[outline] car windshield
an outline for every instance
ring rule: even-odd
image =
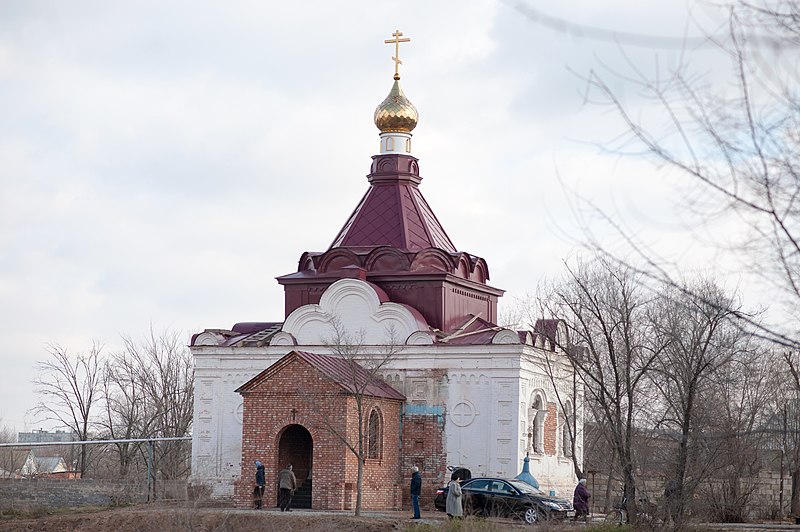
[[[538,489],[527,483],[517,480],[510,480],[509,482],[516,488],[520,491],[527,494],[544,495],[544,493]]]

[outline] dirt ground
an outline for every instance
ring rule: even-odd
[[[34,517],[21,515],[14,517],[0,517],[0,532],[40,531],[55,532],[77,531],[94,532],[106,531],[121,532],[135,531],[141,532],[188,531],[199,532],[246,531],[353,532],[403,531],[416,532],[444,531],[449,532],[494,532],[531,529],[519,521],[503,520],[468,520],[450,523],[442,512],[426,512],[421,521],[411,521],[406,512],[389,512],[381,513],[365,512],[364,516],[358,518],[346,513],[294,510],[289,514],[270,509],[261,511],[214,508],[159,507],[152,505],[116,508],[90,511],[85,510]],[[537,532],[548,530],[565,530],[572,527],[560,525],[556,528],[536,526]]]
[[[112,531],[116,532],[211,531],[283,530],[334,532],[399,530],[400,520],[381,518],[358,518],[342,515],[327,515],[295,511],[289,514],[272,511],[252,511],[223,509],[159,508],[147,506],[131,508],[118,508],[94,511],[78,511],[34,518],[18,518],[0,521],[0,531],[46,531],[51,532],[82,531],[89,532]]]
[[[362,517],[356,518],[351,513],[295,510],[287,514],[274,509],[261,511],[221,508],[199,508],[151,505],[133,507],[64,511],[55,514],[32,517],[24,513],[15,515],[0,512],[0,532],[46,532],[180,532],[184,531],[201,532],[276,531],[321,532],[368,532],[391,531],[416,532],[498,532],[526,530],[540,532],[586,532],[633,531],[632,527],[609,527],[602,524],[602,516],[596,516],[592,523],[546,522],[531,526],[517,520],[468,518],[458,521],[449,521],[442,512],[423,512],[423,520],[411,521],[407,512],[365,512]],[[798,527],[785,522],[768,524],[700,524],[689,529],[702,532],[722,530],[734,530],[742,532],[789,530],[797,531]]]

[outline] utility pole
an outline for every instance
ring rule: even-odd
[[[779,501],[780,516],[785,515],[784,510],[784,472],[785,456],[787,444],[787,404],[785,403],[782,410],[783,417],[782,422],[782,438],[780,458],[780,478]]]
[[[154,440],[148,440],[147,471],[147,503],[151,502],[151,493],[153,489],[153,469],[152,465],[153,457],[153,450]],[[155,497],[153,495],[152,499],[153,501]]]

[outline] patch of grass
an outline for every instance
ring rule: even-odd
[[[586,528],[587,531],[594,532],[632,532],[635,530],[633,526],[628,524],[622,525],[611,523],[602,523],[604,524],[591,525]]]
[[[65,515],[73,515],[78,512],[83,513],[90,513],[104,511],[110,507],[81,507],[78,511],[74,508],[65,507],[59,508],[37,507],[35,508],[16,508],[0,509],[0,519],[8,520],[17,519],[33,519],[52,516]]]
[[[416,523],[408,525],[405,529],[408,532],[498,532],[503,529],[496,523],[481,518],[471,517],[460,519],[454,519],[439,523],[434,524],[428,523]]]
[[[0,510],[0,519],[15,519],[36,518],[44,516],[53,515],[54,511],[46,508],[20,509],[11,508],[11,509]]]

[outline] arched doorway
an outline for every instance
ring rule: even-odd
[[[298,508],[311,508],[312,467],[313,457],[313,442],[310,432],[300,424],[293,424],[286,427],[280,437],[278,448],[278,471],[291,464],[297,480],[298,488],[292,500],[292,506]]]

